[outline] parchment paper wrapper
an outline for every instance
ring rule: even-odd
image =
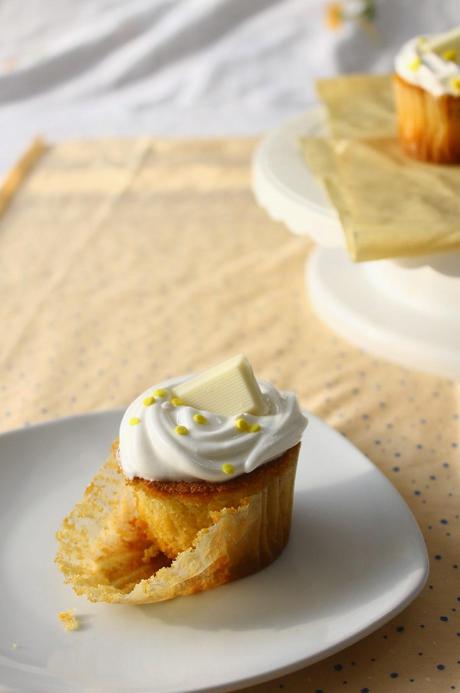
[[[310,168],[323,183],[339,215],[346,237],[347,247],[350,257],[356,261],[423,255],[460,249],[460,167],[425,164],[409,158],[402,152],[396,139],[391,77],[357,75],[320,81],[317,89],[328,111],[331,138],[304,138],[301,143],[303,153]]]
[[[211,513],[213,523],[210,527],[200,530],[187,550],[181,552],[172,563],[161,554],[144,529],[137,515],[135,494],[132,486],[126,483],[117,462],[111,457],[96,475],[84,495],[65,519],[57,535],[59,546],[56,563],[77,594],[84,595],[91,601],[97,601],[140,604],[162,601],[212,588],[256,571],[273,561],[283,549],[289,536],[294,482],[298,450],[298,446],[285,453],[287,464],[282,474],[275,475],[266,486],[248,497],[242,498],[238,507],[227,508]]]

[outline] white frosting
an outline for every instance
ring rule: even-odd
[[[423,49],[422,36],[411,40],[404,45],[395,59],[395,69],[397,74],[406,81],[422,88],[436,96],[440,96],[448,94],[455,96],[460,96],[460,89],[455,84],[455,79],[460,77],[460,65],[456,62],[446,60],[433,51]],[[420,60],[420,66],[414,70],[414,64]]]
[[[158,389],[172,387],[183,381],[184,378],[153,386],[141,395],[127,408],[120,425],[119,459],[125,476],[130,479],[138,477],[148,480],[177,480],[192,481],[198,479],[214,482],[222,482],[251,471],[278,456],[299,442],[308,421],[300,410],[295,394],[288,392],[280,392],[269,383],[258,381],[264,397],[269,404],[269,413],[263,416],[243,415],[248,424],[257,423],[261,426],[259,432],[242,432],[235,426],[236,416],[227,417],[188,406],[174,406],[165,398],[157,398],[153,405],[145,406],[144,401]],[[208,419],[206,424],[198,424],[193,418],[198,412]],[[179,435],[175,430],[178,425],[188,428],[188,435]],[[224,464],[232,464],[233,472],[230,476],[221,469]],[[134,419],[140,419],[138,424],[129,423]]]

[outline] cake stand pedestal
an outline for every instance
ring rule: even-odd
[[[325,112],[317,105],[301,116],[287,122],[263,140],[256,151],[253,162],[253,190],[258,203],[277,221],[284,222],[293,233],[311,236],[317,246],[307,261],[305,279],[310,299],[318,316],[339,334],[364,349],[402,365],[453,378],[460,378],[460,252],[455,252],[424,257],[355,263],[349,260],[345,247],[345,239],[337,213],[330,203],[325,192],[309,170],[300,150],[299,139],[303,136],[322,136],[325,130]]]

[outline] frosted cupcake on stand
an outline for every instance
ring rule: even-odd
[[[395,97],[397,117],[398,137],[403,150],[411,157],[428,162],[444,164],[460,163],[460,27],[441,35],[414,38],[404,45],[395,60]]]

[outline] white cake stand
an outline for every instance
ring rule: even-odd
[[[310,299],[317,314],[340,335],[370,352],[389,359],[402,365],[453,378],[460,378],[460,252],[413,258],[354,263],[349,259],[345,249],[345,240],[337,212],[330,203],[325,192],[309,170],[301,154],[299,140],[303,136],[325,134],[325,113],[319,105],[282,126],[264,139],[256,151],[253,162],[253,190],[259,204],[277,221],[284,222],[293,233],[310,236],[317,245],[306,265],[306,282]]]

